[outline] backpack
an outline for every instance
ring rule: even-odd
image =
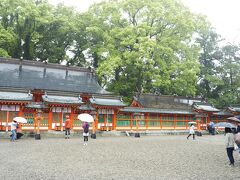
[[[89,125],[87,123],[84,127],[84,133],[88,133],[89,131]]]

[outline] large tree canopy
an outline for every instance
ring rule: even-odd
[[[107,86],[112,91],[117,92],[124,96],[130,95],[134,92],[155,92],[163,94],[195,95],[196,89],[197,75],[199,71],[198,54],[198,47],[193,43],[194,35],[199,27],[197,22],[201,19],[192,13],[178,1],[168,0],[126,0],[122,1],[111,1],[108,3],[103,3],[92,6],[88,12],[92,18],[89,22],[88,33],[90,44],[89,51],[97,68],[97,72],[102,84]]]
[[[207,21],[205,17],[191,13],[179,0],[111,0],[92,5],[89,10],[83,13],[78,12],[72,8],[59,4],[55,6],[49,4],[47,0],[0,0],[0,56],[18,58],[56,63],[67,61],[69,65],[87,67],[91,66],[96,69],[98,81],[102,86],[111,91],[130,99],[134,93],[154,93],[167,95],[200,96],[206,98],[211,102],[220,107],[233,103],[240,103],[239,92],[239,50],[240,46],[234,45],[219,46],[219,36]]]

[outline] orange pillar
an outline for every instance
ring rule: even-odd
[[[48,114],[48,130],[52,130],[52,121],[53,113],[52,115],[52,110],[50,107],[50,110]]]
[[[96,114],[95,125],[95,129],[98,130],[98,111]]]
[[[133,117],[131,116],[133,116],[131,112],[130,114],[130,127],[132,130],[133,122]]]
[[[36,120],[36,112],[33,113],[34,119],[34,131],[36,132],[37,121]]]
[[[176,114],[174,114],[174,129],[176,129]]]
[[[146,129],[148,129],[149,125],[148,126],[149,122],[149,113],[146,113]]]
[[[9,111],[7,111],[7,115],[6,124],[6,131],[8,131],[8,127],[9,119]]]
[[[73,125],[74,117],[74,107],[71,107],[70,120],[71,129],[73,129]]]
[[[160,129],[162,129],[162,114],[160,114]]]
[[[117,110],[114,110],[113,118],[112,123],[112,127],[113,129],[111,130],[116,130],[116,122]]]
[[[201,130],[200,127],[200,120],[197,120],[197,130],[200,131]]]
[[[60,130],[63,131],[63,125],[62,127],[63,119],[63,112],[61,110],[60,115]]]
[[[18,114],[19,117],[23,117],[24,113],[23,115],[23,107],[24,106],[20,105],[20,110]]]
[[[188,129],[188,116],[187,115],[185,116],[186,120],[186,129]]]

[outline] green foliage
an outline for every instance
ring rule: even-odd
[[[95,65],[97,61],[97,71],[101,84],[106,87],[111,91],[130,97],[136,92],[159,92],[163,94],[194,95],[196,91],[197,73],[199,72],[198,55],[198,50],[197,46],[191,44],[192,38],[198,27],[196,23],[197,16],[190,13],[182,4],[177,1],[163,0],[162,1],[152,0],[127,0],[123,1],[113,1],[92,6],[88,13],[93,17],[89,24],[89,29],[91,29],[91,46],[88,47]]]
[[[177,0],[111,0],[92,5],[87,12],[79,13],[72,8],[59,4],[55,6],[50,5],[47,0],[0,0],[0,56],[42,61],[47,60],[52,63],[58,63],[65,60],[72,65],[86,67],[90,66],[96,69],[98,80],[101,86],[114,93],[123,96],[126,101],[130,102],[134,93],[155,93],[169,95],[193,96],[197,95],[206,98],[218,107],[223,107],[232,103],[240,103],[239,96],[240,77],[239,70],[239,46],[229,45],[219,48],[220,37],[211,26],[204,17],[192,13]]]

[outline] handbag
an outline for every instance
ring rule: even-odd
[[[236,144],[240,144],[240,133],[235,134],[235,138],[234,136],[235,142]]]
[[[237,144],[235,142],[234,144],[234,150],[237,151],[239,149]]]

